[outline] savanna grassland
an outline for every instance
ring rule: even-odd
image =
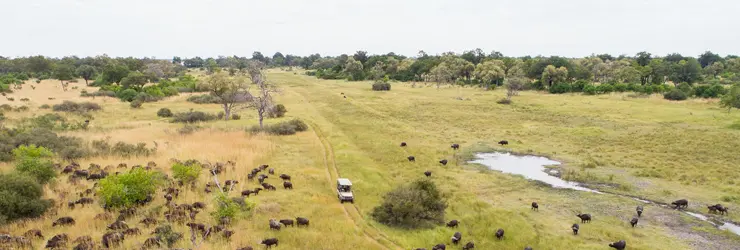
[[[736,150],[740,145],[740,131],[732,128],[740,119],[740,114],[717,108],[716,100],[667,101],[660,97],[631,97],[629,93],[592,96],[547,94],[530,91],[520,92],[509,106],[495,103],[506,95],[504,90],[484,91],[479,88],[441,87],[393,83],[391,92],[370,91],[370,83],[323,80],[291,72],[272,70],[267,77],[283,90],[275,99],[289,110],[284,118],[266,120],[270,124],[299,117],[310,126],[308,131],[286,136],[250,134],[244,130],[258,123],[253,110],[240,110],[241,120],[205,122],[190,135],[177,132],[183,127],[155,114],[162,107],[178,113],[192,109],[216,113],[221,108],[214,104],[197,105],[185,101],[189,93],[134,108],[116,98],[79,98],[79,90],[95,88],[69,83],[80,88],[62,92],[57,81],[47,80],[11,94],[17,101],[0,100],[0,104],[27,105],[30,111],[5,113],[8,127],[19,119],[52,111],[37,108],[43,104],[56,104],[66,100],[98,102],[104,109],[94,112],[88,129],[63,133],[91,140],[106,138],[113,142],[145,143],[158,149],[154,156],[134,158],[108,157],[90,158],[78,161],[83,166],[93,163],[104,165],[157,163],[157,169],[169,174],[170,158],[216,162],[237,162],[218,178],[238,180],[236,190],[258,187],[257,181],[247,181],[249,171],[263,163],[293,177],[294,190],[284,190],[274,175],[266,181],[279,187],[277,191],[264,191],[249,199],[257,204],[252,214],[235,221],[228,227],[236,233],[229,241],[215,236],[198,247],[204,249],[233,249],[250,245],[257,248],[261,239],[275,237],[281,241],[277,249],[409,249],[450,242],[450,236],[456,231],[463,233],[463,242],[474,241],[477,249],[587,249],[608,249],[607,244],[622,239],[627,241],[629,249],[740,249],[740,237],[669,209],[648,205],[636,229],[628,224],[639,202],[628,198],[552,188],[517,177],[489,170],[466,162],[474,153],[497,150],[542,155],[561,161],[563,177],[609,192],[625,194],[666,203],[683,198],[690,200],[689,211],[706,213],[706,204],[722,203],[732,209],[726,219],[740,221],[733,208],[740,206]],[[439,228],[412,230],[394,229],[375,222],[369,214],[387,192],[400,185],[421,178],[426,170],[432,171],[432,180],[441,188],[448,202],[445,220],[458,219],[461,223],[458,229]],[[88,234],[98,241],[111,222],[93,219],[104,210],[96,204],[71,210],[64,205],[40,218],[1,226],[1,230],[18,236],[29,229],[40,229],[47,238],[59,233],[68,233],[71,239]],[[213,224],[213,196],[202,189],[211,178],[204,170],[195,189],[184,189],[175,203],[205,202],[209,206],[195,218],[198,223]],[[63,175],[45,188],[45,196],[64,202],[77,198],[76,193],[93,186],[91,182],[67,183]],[[160,191],[152,204],[140,209],[143,213],[128,223],[142,229],[145,234],[126,238],[120,249],[139,248],[152,229],[135,223],[165,204]],[[337,176],[351,179],[354,185],[355,204],[337,202],[334,184]],[[279,231],[269,230],[268,220],[300,217],[311,219],[309,228],[284,228]],[[579,236],[573,236],[569,226],[580,221],[576,213],[591,213],[594,222],[582,224]],[[192,248],[187,226],[174,224],[175,230],[186,235],[175,247]],[[61,216],[71,216],[78,222],[72,227],[51,227],[52,221]],[[493,234],[499,228],[506,229],[506,238],[498,241]],[[533,201],[540,203],[540,211],[531,211],[529,205]],[[34,241],[34,248],[41,248],[47,239]],[[4,163],[0,169],[10,172],[13,163]],[[449,148],[452,142],[462,145],[458,152]],[[500,140],[510,141],[506,148],[495,144]],[[441,159],[451,160],[447,167],[436,163]],[[410,155],[417,157],[413,164],[405,159]],[[31,101],[22,104],[18,99],[26,97]],[[397,146],[403,141],[409,144],[404,148]]]

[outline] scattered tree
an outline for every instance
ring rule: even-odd
[[[54,71],[52,77],[59,80],[64,84],[64,81],[68,81],[74,79],[75,75],[75,70],[73,66],[64,64],[60,64],[62,65],[57,65],[54,69]]]
[[[556,83],[562,83],[566,81],[568,76],[568,72],[567,68],[564,67],[556,68],[552,65],[548,65],[544,70],[542,74],[542,82],[547,84],[548,88],[549,87]]]
[[[111,208],[120,207],[129,207],[133,206],[138,202],[145,200],[148,196],[154,194],[159,184],[161,184],[162,178],[161,173],[151,171],[147,171],[142,168],[133,169],[128,172],[116,175],[110,175],[103,179],[99,183],[100,188],[97,193],[101,198],[104,205]]]
[[[242,107],[245,107],[252,97],[250,96],[249,89],[249,85],[245,79],[240,76],[229,76],[229,74],[225,72],[220,72],[212,75],[207,79],[204,88],[208,90],[211,96],[217,97],[216,99],[223,108],[224,115],[224,119],[227,120],[231,117],[232,110]]]
[[[505,76],[504,65],[503,61],[497,60],[490,60],[492,61],[487,61],[480,64],[479,63],[474,72],[477,80],[478,79],[485,88],[486,90],[490,89],[490,84],[498,85],[499,82],[503,80]]]
[[[432,180],[418,180],[408,185],[397,188],[385,195],[381,204],[373,209],[371,215],[376,221],[389,226],[405,228],[411,228],[430,227],[442,223],[447,205],[440,192]]]
[[[97,71],[95,67],[90,65],[80,65],[77,69],[76,71],[77,75],[78,75],[84,79],[87,86],[89,86],[89,80],[94,78],[97,73]]]
[[[53,167],[53,164],[51,160],[54,154],[49,150],[43,147],[39,147],[35,145],[22,145],[12,150],[16,161],[16,170],[21,173],[24,173],[36,178],[39,183],[45,184],[56,176],[56,172]]]
[[[740,84],[734,84],[726,94],[722,96],[720,103],[720,106],[728,109],[728,113],[733,108],[740,109]]]

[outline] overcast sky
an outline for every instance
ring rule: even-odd
[[[319,53],[323,55],[351,54],[358,50],[365,50],[372,54],[392,52],[413,57],[421,49],[430,54],[452,51],[459,52],[479,47],[488,52],[496,50],[510,56],[537,55],[587,56],[593,53],[628,54],[644,51],[659,55],[675,52],[695,56],[707,50],[723,55],[740,53],[740,0],[695,1],[691,0],[441,0],[232,0],[0,0],[0,23],[2,30],[0,41],[0,55],[16,57],[41,54],[56,57],[70,55],[87,56],[98,55],[170,58],[176,55],[182,57],[232,55],[249,56],[255,49],[270,57],[275,51],[300,55]]]

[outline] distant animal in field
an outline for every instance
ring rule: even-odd
[[[591,221],[591,215],[589,214],[576,214],[578,215],[575,215],[581,219],[581,223],[587,223]]]
[[[430,177],[432,174],[432,172],[430,171],[425,171],[424,174],[426,177]]]
[[[533,250],[533,248],[528,246],[523,249],[525,250]]]
[[[449,221],[446,225],[448,227],[453,228],[458,227],[459,223],[459,221],[457,220],[453,220]]]
[[[280,178],[285,181],[289,181],[291,180],[291,176],[290,176],[286,174],[282,174],[278,176],[280,177]]]
[[[71,225],[75,225],[75,221],[73,218],[69,217],[62,217],[53,222],[52,227],[59,226]]]
[[[537,202],[532,202],[531,205],[531,210],[539,211],[538,210],[539,206]]]
[[[291,189],[292,191],[293,187],[293,184],[291,182],[287,181],[283,183],[284,189]]]
[[[475,248],[475,244],[472,242],[468,242],[463,246],[463,250],[468,250],[473,249]]]
[[[496,231],[496,233],[495,234],[497,239],[501,240],[502,239],[504,238],[504,230],[500,228]]]
[[[405,142],[401,142],[400,146],[402,147],[406,147],[407,145],[407,143]]]
[[[109,227],[106,228],[113,230],[125,230],[129,228],[126,222],[121,220],[118,220],[107,226]]]
[[[24,233],[23,236],[27,238],[38,238],[43,239],[44,237],[41,231],[37,229],[31,229]]]
[[[725,214],[728,212],[728,208],[723,206],[720,204],[714,204],[716,205],[707,206],[707,209],[708,207],[710,213],[718,213],[721,215]]]
[[[48,240],[46,245],[45,248],[55,249],[64,247],[66,246],[69,239],[68,235],[64,233],[53,236],[51,239]]]
[[[502,140],[497,143],[500,144],[502,146],[507,145],[510,143],[506,140]]]
[[[451,238],[452,243],[456,245],[456,244],[460,243],[459,242],[462,238],[462,234],[459,232],[455,232]]]
[[[622,250],[626,248],[626,242],[624,240],[620,240],[620,241],[612,243],[609,244],[609,246],[618,250]]]
[[[275,173],[273,168],[270,168],[268,171],[269,174],[274,175]]]
[[[407,159],[409,162],[415,162],[415,157],[413,156],[408,156]]]
[[[443,165],[443,166],[447,164],[449,162],[445,159],[443,159],[438,162]]]
[[[265,245],[267,249],[268,248],[271,248],[273,245],[278,246],[278,239],[274,238],[270,238],[262,240],[261,244]]]
[[[574,235],[577,235],[579,230],[579,225],[577,224],[573,224],[571,228],[573,232]]]
[[[277,230],[279,231],[281,228],[281,224],[277,221],[273,219],[272,218],[269,222],[270,229]]]
[[[432,249],[433,250],[446,250],[446,246],[443,244],[439,244],[435,245]]]
[[[634,228],[638,222],[638,218],[632,218],[630,222],[631,226]]]
[[[254,250],[251,246],[247,246],[245,247],[237,248],[237,250]]]
[[[643,212],[643,207],[638,205],[636,208],[636,210],[638,217],[641,217],[641,215]]]
[[[296,217],[297,226],[309,226],[309,219],[301,217]]]
[[[460,145],[458,144],[452,144],[451,147],[453,150],[458,150],[460,147]]]
[[[118,232],[110,232],[103,235],[102,240],[103,246],[106,248],[110,248],[121,244],[125,237],[126,236],[122,233]]]
[[[294,220],[290,219],[283,219],[278,221],[280,222],[280,223],[287,227],[288,226],[293,226],[294,224]]]
[[[674,207],[674,209],[688,208],[688,201],[685,199],[679,199],[681,200],[677,200],[671,203]]]

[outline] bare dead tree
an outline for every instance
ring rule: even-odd
[[[274,106],[272,95],[280,92],[280,90],[274,85],[268,82],[264,73],[260,70],[253,70],[256,72],[252,74],[253,69],[250,69],[250,75],[254,84],[256,84],[256,89],[254,93],[250,93],[250,97],[248,103],[248,107],[256,109],[259,120],[260,128],[263,128],[263,121],[264,119]]]

